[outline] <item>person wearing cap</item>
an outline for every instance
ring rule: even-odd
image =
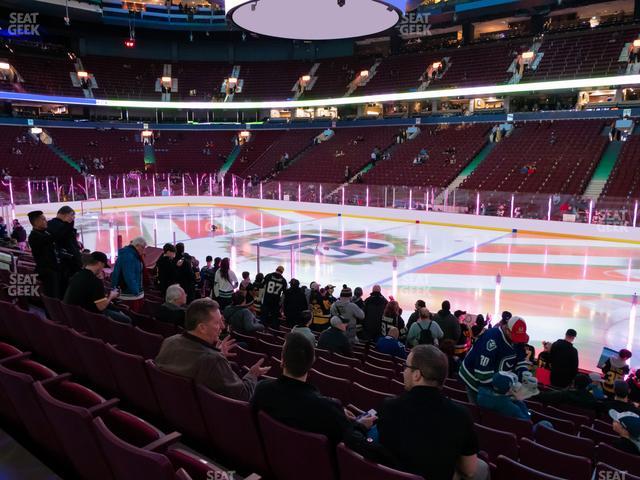
[[[426,303],[424,302],[425,301],[420,299],[415,302],[414,307],[414,312],[411,313],[407,322],[406,327],[408,333],[411,329],[411,325],[417,321],[420,317],[420,311],[421,309],[426,307]]]
[[[589,375],[591,382],[587,389],[593,397],[597,400],[605,400],[606,396],[602,387],[603,381],[604,381],[600,374],[596,372],[591,372]]]
[[[444,334],[443,340],[450,339],[457,343],[459,340],[461,333],[461,328],[459,320],[450,312],[451,307],[449,301],[446,300],[441,303],[441,308],[434,317],[434,321],[439,325]]]
[[[285,318],[285,322],[288,327],[293,327],[298,324],[303,312],[308,310],[308,303],[304,292],[300,287],[300,283],[298,279],[292,278],[289,283],[290,287],[284,293],[283,306],[283,310]]]
[[[59,268],[59,261],[56,252],[54,238],[47,230],[47,220],[43,212],[38,210],[29,212],[28,216],[32,229],[28,238],[28,242],[36,265],[35,270],[41,283],[42,293],[46,296],[59,299],[63,296],[65,292],[61,291],[61,282]]]
[[[640,416],[640,410],[636,408],[629,398],[629,387],[625,380],[616,380],[614,383],[614,394],[613,399],[605,401],[603,410],[606,412],[612,409],[621,412],[630,411]]]
[[[364,341],[375,340],[381,335],[382,319],[388,300],[382,295],[380,285],[374,285],[368,298],[364,301],[365,307],[364,311],[365,315],[363,322],[363,328],[362,335]]]
[[[348,324],[346,334],[351,344],[355,344],[357,341],[357,324],[361,322],[364,318],[364,312],[354,303],[352,303],[352,290],[345,285],[340,293],[340,297],[336,302],[331,305],[330,312],[331,316],[338,316],[348,321]]]
[[[632,356],[632,353],[626,349],[621,349],[618,354],[608,358],[602,368],[605,380],[603,384],[603,388],[606,394],[610,397],[614,395],[614,385],[617,380],[623,380],[625,376],[629,374],[630,368],[627,362]]]
[[[577,349],[572,345],[578,333],[573,329],[567,329],[564,339],[559,339],[552,344],[549,354],[549,364],[551,385],[556,388],[566,388],[571,384],[578,372],[578,366],[579,362]]]
[[[346,335],[348,321],[336,316],[330,318],[330,328],[324,331],[320,336],[318,340],[318,348],[326,350],[346,356],[351,357],[353,353],[351,345]]]
[[[635,455],[640,455],[640,416],[631,412],[619,412],[615,410],[610,410],[609,415],[613,421],[613,429],[620,437],[611,443],[613,447],[623,452]]]
[[[85,264],[83,269],[78,272],[71,278],[63,299],[66,304],[79,306],[88,311],[94,313],[102,313],[114,320],[125,323],[131,323],[130,318],[122,312],[109,308],[112,301],[120,295],[117,289],[112,290],[108,295],[105,295],[104,285],[102,280],[104,268],[110,268],[109,262],[107,256],[102,252],[96,251],[85,257]]]
[[[223,311],[223,315],[228,325],[230,325],[233,331],[243,334],[248,334],[250,335],[257,331],[263,331],[265,327],[256,318],[246,301],[246,295],[244,291],[237,290],[232,296],[232,305],[227,306]]]
[[[493,375],[491,384],[487,386],[484,385],[479,387],[477,401],[478,406],[495,412],[503,416],[517,418],[526,420],[530,420],[529,410],[524,402],[513,397],[513,396],[519,385],[516,375],[510,372],[503,372],[499,371]]]
[[[490,386],[494,374],[500,371],[514,372],[520,380],[523,372],[528,370],[525,358],[524,344],[528,343],[529,339],[526,322],[521,317],[513,316],[508,312],[504,312],[502,320],[497,326],[487,330],[476,342],[463,360],[460,370],[460,378],[466,384],[469,400],[476,404],[478,389],[481,385]]]
[[[284,266],[278,266],[275,271],[266,275],[264,279],[264,294],[262,299],[261,318],[266,325],[278,329],[280,321],[280,311],[282,296],[287,287],[287,282],[283,276],[284,270]]]
[[[170,243],[166,243],[163,247],[163,254],[156,262],[157,280],[162,298],[166,296],[167,288],[171,285],[178,283],[178,273],[177,268],[173,260],[176,255],[176,249],[174,245]]]

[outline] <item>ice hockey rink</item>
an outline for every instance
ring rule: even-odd
[[[185,207],[138,207],[111,213],[88,213],[78,218],[77,227],[87,248],[101,250],[114,258],[119,234],[125,244],[133,237],[143,235],[151,245],[161,246],[166,242],[184,242],[187,251],[203,264],[206,255],[229,257],[238,276],[243,271],[269,273],[278,265],[285,265],[285,278],[297,277],[305,286],[313,281],[340,286],[362,287],[366,294],[374,284],[380,284],[386,296],[393,296],[400,302],[407,320],[416,299],[424,299],[431,311],[437,311],[444,299],[450,300],[453,308],[486,315],[507,310],[526,319],[532,344],[539,351],[542,340],[554,340],[563,336],[566,328],[576,328],[581,367],[594,369],[603,345],[616,349],[627,347],[639,354],[632,358],[632,366],[640,366],[640,342],[635,334],[635,322],[640,314],[632,305],[632,298],[640,283],[640,245],[581,239],[549,235],[526,234],[386,220],[269,209]]]

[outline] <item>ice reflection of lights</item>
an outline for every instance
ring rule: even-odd
[[[398,262],[396,258],[395,257],[392,263],[392,295],[397,298],[398,286]]]
[[[632,350],[634,337],[635,333],[635,325],[637,314],[637,307],[638,299],[637,294],[634,293],[632,300],[632,304],[629,315],[629,324],[627,344],[626,348],[629,350]]]
[[[496,282],[494,300],[494,318],[496,319],[501,318],[501,311],[500,307],[501,295],[501,282],[502,278],[499,272],[496,276]]]

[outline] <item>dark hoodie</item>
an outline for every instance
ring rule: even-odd
[[[264,330],[264,325],[258,322],[254,314],[249,309],[247,305],[229,305],[224,310],[223,315],[226,321],[232,328],[235,331],[242,334],[250,334],[256,331],[260,331]]]
[[[293,286],[285,291],[284,296],[283,308],[286,320],[286,324],[291,327],[297,325],[301,318],[301,312],[309,309],[305,293],[299,286]]]
[[[74,273],[78,271],[82,268],[81,253],[76,236],[76,230],[73,223],[65,222],[56,217],[48,221],[47,229],[54,239],[56,249],[63,269],[63,273],[70,277]]]
[[[434,320],[439,325],[443,332],[444,336],[441,341],[445,340],[450,339],[457,343],[460,338],[461,334],[461,327],[459,322],[457,318],[448,310],[440,310],[435,317]]]
[[[364,310],[365,316],[363,322],[363,340],[376,340],[381,334],[382,317],[386,306],[388,302],[386,298],[379,292],[371,292],[370,296],[364,301]]]

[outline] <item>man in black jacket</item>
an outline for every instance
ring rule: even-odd
[[[300,287],[300,281],[294,278],[290,280],[290,288],[284,292],[283,309],[287,326],[292,327],[296,326],[301,320],[303,311],[307,311],[309,307],[304,291]]]
[[[320,336],[318,340],[318,348],[327,350],[346,356],[351,357],[353,353],[351,345],[346,335],[346,330],[348,326],[348,320],[334,315],[330,320],[330,328],[324,331]]]
[[[577,374],[579,361],[578,356],[578,352],[573,345],[573,343],[577,335],[575,329],[568,329],[564,339],[560,339],[553,343],[550,350],[549,357],[551,383],[553,387],[560,388],[565,388],[570,385]]]
[[[48,221],[47,229],[54,239],[56,249],[60,264],[61,291],[65,292],[70,278],[83,267],[82,262],[81,250],[77,240],[77,232],[74,226],[75,216],[75,212],[70,206],[63,206],[58,211],[56,217]]]
[[[457,318],[450,311],[451,308],[449,300],[444,300],[441,305],[441,310],[435,315],[434,320],[440,327],[444,334],[442,341],[449,339],[454,341],[457,344],[461,334],[461,327]]]
[[[364,302],[364,310],[365,316],[363,322],[363,330],[362,332],[363,340],[375,340],[380,336],[381,332],[382,317],[386,306],[388,302],[386,298],[382,295],[380,285],[374,285],[371,294]]]
[[[47,220],[42,211],[33,211],[28,213],[28,217],[32,227],[28,240],[36,265],[36,272],[42,285],[42,293],[49,297],[61,299],[64,293],[61,286],[58,259],[56,255],[53,236],[47,230]]]
[[[257,386],[250,403],[255,412],[262,411],[276,420],[298,430],[325,435],[334,447],[341,441],[356,449],[366,443],[366,432],[374,424],[375,416],[366,416],[357,421],[334,400],[321,395],[313,385],[307,382],[308,373],[315,360],[314,348],[311,342],[303,335],[294,332],[287,335],[283,348],[282,361],[283,374],[278,379],[261,381]]]
[[[174,259],[176,255],[176,247],[170,243],[166,243],[163,247],[163,255],[156,261],[157,279],[162,298],[166,297],[166,292],[169,286],[178,283],[178,277],[177,268],[174,262]]]

